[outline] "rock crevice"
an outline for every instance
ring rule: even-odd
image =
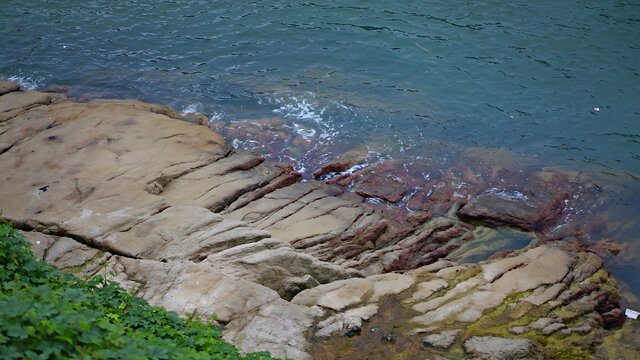
[[[196,313],[224,324],[223,337],[249,351],[270,351],[275,355],[299,359],[322,358],[325,349],[342,349],[339,357],[350,358],[372,344],[378,356],[395,356],[386,344],[396,343],[415,352],[415,358],[461,352],[482,358],[533,358],[563,350],[560,340],[575,333],[592,340],[602,331],[615,331],[624,318],[619,308],[617,286],[598,257],[562,243],[544,243],[532,235],[529,247],[499,253],[510,256],[460,265],[447,258],[472,258],[490,229],[468,225],[453,217],[454,206],[448,215],[432,214],[427,207],[400,221],[362,197],[374,196],[397,202],[407,194],[394,182],[377,180],[370,170],[351,178],[362,195],[316,180],[304,180],[289,164],[269,162],[256,153],[233,149],[220,135],[202,126],[182,121],[180,115],[166,107],[125,100],[96,100],[78,104],[50,94],[21,90],[13,84],[0,82],[0,207],[3,217],[18,224],[33,247],[34,255],[56,267],[78,275],[116,274],[111,278],[153,304],[183,314]],[[541,196],[524,217],[482,194],[466,203],[457,214],[535,230],[551,223],[549,208],[558,197],[554,194]],[[316,175],[328,176],[354,164],[325,165]],[[388,165],[376,164],[381,174]],[[542,339],[550,345],[541,349]]]

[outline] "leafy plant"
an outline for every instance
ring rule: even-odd
[[[269,353],[264,352],[241,355],[237,349],[223,340],[219,328],[199,320],[182,319],[175,313],[151,306],[145,301],[124,290],[116,283],[99,276],[90,279],[80,280],[35,259],[22,235],[7,223],[0,222],[0,359],[58,359],[71,358],[94,359],[272,359]]]

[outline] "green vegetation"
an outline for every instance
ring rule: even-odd
[[[220,329],[212,325],[196,320],[181,319],[176,313],[149,306],[145,301],[124,290],[115,282],[107,281],[101,276],[83,280],[57,270],[46,264],[35,259],[29,249],[30,245],[16,230],[6,223],[0,223],[0,359],[58,359],[71,358],[94,359],[271,359],[269,353],[254,353],[241,356],[236,348],[222,340]]]

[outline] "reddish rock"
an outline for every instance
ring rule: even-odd
[[[356,183],[353,190],[359,195],[366,197],[370,197],[379,198],[390,202],[395,203],[401,200],[407,192],[407,190],[402,183],[395,179],[387,176],[377,176],[377,174],[370,174],[357,182]]]
[[[52,93],[65,94],[69,92],[70,88],[69,86],[63,85],[58,85],[39,91],[45,93]]]
[[[613,241],[607,238],[602,238],[595,244],[588,247],[595,252],[604,255],[608,252],[614,255],[618,255],[621,252],[626,249],[627,245],[616,241]]]
[[[340,160],[330,162],[324,165],[317,170],[312,173],[315,178],[321,177],[320,176],[336,172],[342,172],[354,166],[355,162],[349,158],[348,160],[344,160],[340,161]]]
[[[418,268],[418,267],[431,264],[437,261],[438,259],[446,257],[449,253],[461,246],[458,244],[451,244],[443,247],[440,247],[436,250],[427,254],[414,263],[413,268]]]
[[[422,210],[427,210],[423,205],[431,192],[431,189],[434,183],[430,183],[422,189],[418,191],[410,197],[407,203],[407,208],[411,210],[417,211]]]
[[[455,226],[443,231],[439,232],[434,235],[431,240],[434,243],[444,244],[445,243],[464,234],[465,230],[461,227]]]
[[[330,179],[325,182],[328,184],[337,184],[345,187],[349,185],[353,179],[353,175],[351,174],[345,173],[347,174],[341,174]]]
[[[517,254],[516,250],[510,249],[506,249],[501,251],[500,251],[490,256],[488,259],[491,260],[508,257],[511,257],[517,255]]]
[[[625,316],[620,308],[616,308],[612,310],[602,314],[601,315],[606,329],[616,328],[622,326],[625,320]]]
[[[407,220],[410,224],[414,225],[418,225],[423,223],[429,220],[433,217],[433,213],[426,211],[417,211],[407,216]]]
[[[615,296],[606,290],[602,290],[595,294],[593,298],[597,303],[595,309],[598,313],[602,315],[605,313],[615,309],[619,307],[619,302],[616,296]]]
[[[542,194],[536,195],[531,192],[522,191],[518,196],[513,196],[489,193],[480,195],[472,199],[460,209],[458,210],[457,215],[464,220],[477,220],[490,225],[497,226],[511,226],[531,231],[542,231],[557,220],[564,205],[560,200],[566,196],[559,196],[560,199]]]
[[[592,292],[600,289],[599,285],[591,284],[580,284],[577,290],[567,290],[559,295],[558,299],[564,302],[567,302],[575,300],[583,296]]]

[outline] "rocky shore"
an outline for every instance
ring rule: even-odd
[[[90,100],[78,103],[61,94],[21,90],[18,84],[0,81],[0,207],[3,217],[22,229],[37,258],[78,276],[104,274],[155,306],[216,321],[222,326],[224,338],[247,351],[270,351],[273,355],[298,359],[427,359],[450,358],[508,359],[581,358],[640,358],[640,329],[635,321],[626,321],[620,305],[619,287],[594,249],[563,239],[557,229],[576,190],[581,192],[580,201],[596,201],[597,185],[555,169],[546,169],[524,179],[518,170],[489,165],[501,153],[480,151],[466,153],[468,163],[449,170],[441,180],[422,186],[422,190],[410,192],[404,185],[412,181],[398,178],[391,162],[362,165],[368,156],[357,152],[329,161],[314,171],[315,179],[305,179],[287,163],[267,161],[257,153],[234,149],[224,137],[202,125],[206,119],[193,115],[182,115],[167,107],[130,100]],[[521,184],[508,192],[491,190],[498,181]],[[526,241],[523,247],[500,246],[506,236]],[[370,198],[405,205],[391,208]]]

